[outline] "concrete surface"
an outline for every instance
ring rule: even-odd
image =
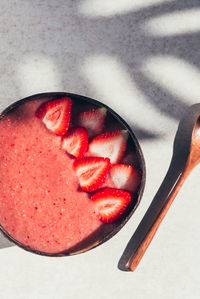
[[[140,141],[146,161],[147,169],[147,182],[143,198],[140,205],[131,220],[118,234],[105,244],[87,253],[68,258],[52,258],[42,257],[28,253],[10,244],[2,237],[0,241],[0,293],[1,299],[72,299],[109,299],[113,298],[160,299],[196,299],[200,297],[200,260],[199,221],[200,205],[199,196],[200,167],[195,170],[179,194],[141,263],[135,273],[120,271],[116,266],[127,243],[149,205],[167,170],[171,156],[173,140],[179,120],[188,106],[200,101],[200,2],[192,0],[167,1],[157,0],[42,0],[0,0],[0,108],[2,109],[14,101],[35,93],[49,91],[66,91],[89,96],[105,103],[114,109],[131,125]]]

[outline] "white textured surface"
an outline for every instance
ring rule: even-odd
[[[142,201],[131,220],[118,234],[105,244],[87,253],[69,258],[52,258],[42,257],[25,252],[15,246],[7,247],[9,244],[2,238],[0,242],[0,299],[74,299],[109,299],[113,298],[160,299],[200,299],[200,262],[199,221],[200,205],[199,195],[200,167],[195,170],[179,194],[141,263],[135,273],[120,271],[117,267],[118,261],[129,239],[143,216],[163,178],[168,167],[172,151],[172,145],[178,122],[187,106],[199,101],[200,97],[200,27],[199,16],[200,4],[198,0],[182,0],[176,1],[148,0],[106,0],[34,0],[0,0],[0,108],[2,109],[15,100],[35,93],[49,91],[66,91],[90,96],[104,102],[121,114],[136,132],[144,152],[147,168],[147,183]]]

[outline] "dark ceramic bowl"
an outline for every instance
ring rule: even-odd
[[[89,107],[104,107],[107,109],[109,117],[116,124],[116,128],[124,129],[128,130],[129,134],[128,144],[130,148],[135,154],[136,159],[135,161],[137,168],[141,170],[142,175],[142,179],[136,195],[134,198],[134,200],[126,212],[116,223],[112,224],[105,224],[97,231],[89,237],[79,244],[65,251],[57,253],[49,253],[38,251],[28,247],[14,239],[0,224],[0,229],[6,238],[13,242],[17,245],[26,250],[37,254],[49,256],[61,256],[72,255],[85,252],[100,245],[112,237],[123,227],[133,214],[140,202],[143,192],[145,184],[146,174],[145,163],[142,151],[138,141],[132,130],[124,120],[115,112],[111,108],[100,102],[96,100],[80,95],[62,92],[52,92],[50,93],[43,93],[34,95],[17,101],[6,108],[0,115],[0,119],[4,117],[8,112],[25,103],[26,102],[34,100],[39,100],[43,99],[47,101],[64,96],[69,97],[73,100],[75,104],[81,105],[85,105]]]

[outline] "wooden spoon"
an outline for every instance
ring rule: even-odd
[[[165,178],[146,213],[127,246],[119,262],[118,266],[121,270],[134,271],[145,253],[162,221],[181,187],[188,176],[195,166],[200,163],[200,104],[195,104],[189,108],[186,114],[180,122],[175,139],[172,160]]]

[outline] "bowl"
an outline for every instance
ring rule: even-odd
[[[36,250],[24,245],[15,239],[5,230],[0,223],[0,229],[4,236],[15,244],[24,249],[28,251],[32,252],[36,254],[48,256],[64,256],[78,254],[85,252],[102,244],[108,240],[116,234],[127,222],[133,214],[140,203],[144,188],[145,184],[146,176],[146,171],[144,157],[139,143],[134,133],[125,120],[109,107],[101,102],[81,95],[69,93],[61,92],[50,92],[48,93],[44,93],[33,95],[17,101],[9,106],[1,113],[0,118],[1,119],[9,112],[19,106],[27,102],[35,100],[39,100],[43,99],[47,101],[58,98],[63,97],[70,97],[76,105],[83,105],[95,107],[105,107],[107,110],[110,118],[114,119],[114,123],[118,124],[120,128],[126,129],[129,133],[129,137],[128,141],[129,145],[135,154],[136,158],[137,168],[141,169],[142,177],[141,182],[133,201],[127,210],[121,218],[115,223],[107,227],[110,229],[102,230],[101,229],[90,236],[87,239],[66,251],[55,253],[48,253]]]

